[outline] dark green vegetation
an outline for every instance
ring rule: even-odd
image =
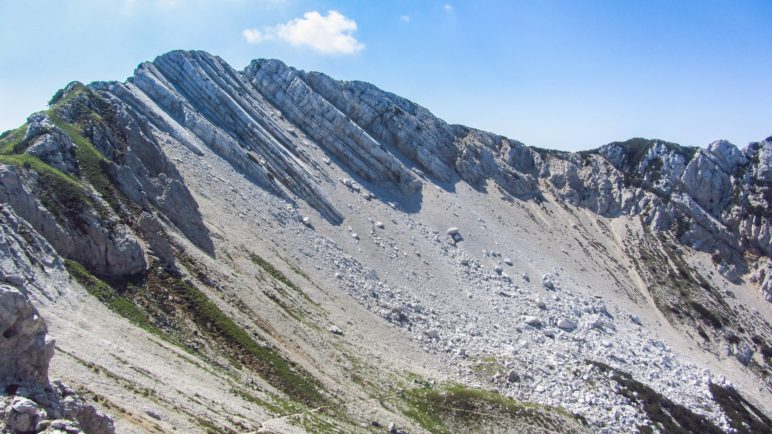
[[[698,148],[692,147],[682,146],[678,144],[661,140],[640,138],[633,138],[625,141],[608,143],[607,147],[615,146],[620,147],[623,151],[623,159],[620,169],[627,173],[634,172],[649,150],[656,144],[664,144],[670,152],[674,152],[682,156],[686,162],[690,161],[694,156]]]
[[[566,160],[570,157],[571,153],[566,151],[542,148],[534,146],[529,146],[529,148],[538,153],[544,156],[548,156],[557,158],[562,160]]]
[[[110,161],[83,133],[87,130],[93,130],[98,127],[114,132],[116,141],[121,142],[121,136],[116,132],[113,110],[103,99],[84,86],[78,83],[69,85],[70,91],[63,97],[52,99],[56,101],[48,111],[49,117],[56,126],[66,133],[75,145],[75,152],[81,179],[91,185],[110,206],[114,210],[120,215],[123,207],[137,208],[134,204],[127,200],[112,182],[107,172]],[[69,121],[65,121],[62,112],[68,112]],[[125,224],[129,222],[124,218]]]
[[[654,425],[649,427],[641,427],[639,431],[645,433],[651,433],[655,427],[661,432],[681,434],[696,433],[722,433],[723,431],[703,416],[699,415],[661,395],[651,388],[633,379],[632,375],[626,373],[600,362],[587,360],[588,363],[605,373],[611,373],[611,378],[619,384],[619,393],[642,406],[647,415]],[[733,387],[722,387],[711,383],[710,388],[713,399],[719,405],[726,415],[730,425],[737,433],[748,434],[755,434],[772,433],[772,421],[760,410],[743,397]]]
[[[261,257],[255,254],[250,254],[250,258],[253,262],[259,266],[273,278],[278,281],[290,288],[300,293],[302,293],[299,287],[287,278],[286,275],[279,270],[275,268],[272,264]]]
[[[727,315],[730,311],[729,307],[724,305],[719,297],[715,297],[713,288],[700,276],[688,266],[673,249],[677,248],[669,241],[663,238],[658,238],[652,232],[647,232],[637,245],[639,257],[634,261],[640,275],[646,279],[649,286],[649,290],[658,308],[668,316],[680,321],[689,320],[700,320],[709,327],[719,329],[728,321]],[[711,306],[710,311],[705,305]]]
[[[564,151],[547,149],[531,146],[530,148],[543,156],[552,157],[564,160],[570,160],[575,154],[581,167],[590,164],[590,156],[601,154],[604,149],[611,147],[622,148],[622,160],[618,162],[618,169],[626,175],[626,183],[634,183],[639,186],[643,186],[643,173],[638,172],[638,167],[652,147],[657,144],[663,144],[670,151],[682,156],[685,162],[690,161],[698,151],[697,147],[682,146],[678,144],[656,139],[632,138],[627,140],[612,142],[602,147],[586,151],[581,151],[574,153]],[[661,164],[661,160],[653,160],[648,170],[658,173]]]
[[[304,411],[329,403],[320,383],[313,376],[281,354],[278,350],[262,342],[258,334],[248,331],[191,282],[183,281],[177,269],[154,262],[147,272],[132,277],[96,276],[78,262],[66,259],[67,270],[88,292],[111,310],[141,328],[199,357],[214,369],[221,370],[223,356],[232,366],[222,371],[233,376],[231,368],[251,370],[289,398],[271,395],[272,403],[250,395],[244,390],[238,389],[238,395],[273,412],[284,414]],[[119,163],[126,143],[115,123],[115,115],[110,104],[82,84],[72,84],[53,98],[47,115],[74,143],[77,169],[73,175],[61,172],[35,157],[24,153],[26,126],[4,133],[0,138],[0,163],[15,166],[35,182],[35,194],[64,227],[77,228],[87,224],[86,217],[93,212],[100,217],[113,216],[98,198],[102,198],[123,222],[133,228],[138,206],[122,194],[109,175],[112,159]],[[276,281],[273,286],[287,287],[305,296],[297,285],[269,263],[258,257],[252,259]],[[111,136],[113,148],[103,150],[90,140],[96,133]],[[225,427],[210,427],[213,431],[221,432]]]
[[[115,193],[115,188],[104,171],[104,165],[107,161],[88,139],[82,136],[78,128],[74,125],[66,123],[54,116],[51,117],[54,123],[67,134],[76,146],[76,155],[79,167],[82,173],[82,178],[90,184],[107,200]]]
[[[705,434],[717,434],[725,432],[704,417],[697,414],[687,408],[673,402],[649,387],[633,379],[629,373],[622,372],[599,361],[586,361],[604,373],[611,373],[611,378],[619,384],[619,393],[642,406],[654,426],[639,427],[639,433],[653,433],[655,428],[662,432],[678,434],[700,433]],[[721,407],[727,416],[730,425],[739,433],[745,434],[764,433],[771,433],[772,421],[740,395],[736,390],[730,387],[725,388],[711,383],[710,388],[713,398]]]
[[[270,383],[294,399],[310,405],[323,404],[324,399],[319,390],[320,386],[312,376],[282,356],[274,350],[265,346],[258,345],[246,331],[240,327],[225,314],[201,292],[192,286],[184,282],[175,282],[172,290],[182,303],[188,308],[199,328],[217,336],[232,352],[232,356],[257,372]]]
[[[622,160],[617,168],[624,174],[624,182],[626,186],[633,186],[643,188],[659,196],[664,201],[668,201],[669,197],[660,193],[653,185],[660,177],[660,171],[662,164],[662,159],[655,159],[651,161],[649,165],[644,172],[639,171],[639,166],[651,148],[656,144],[660,143],[666,146],[668,151],[679,155],[683,157],[685,162],[691,161],[698,149],[694,147],[686,147],[673,143],[660,140],[652,140],[640,138],[634,138],[623,142],[613,142],[606,146],[611,147],[613,146],[622,148]]]
[[[754,406],[738,393],[734,388],[728,387],[723,387],[713,384],[709,386],[714,400],[718,403],[726,415],[731,426],[737,430],[737,433],[744,434],[757,434],[772,433],[772,421],[760,410]]]
[[[725,327],[737,326],[737,316],[716,288],[711,285],[700,273],[683,260],[678,247],[670,237],[662,234],[657,235],[646,229],[644,236],[636,241],[633,252],[637,251],[637,259],[635,253],[631,256],[639,274],[647,282],[649,292],[658,308],[673,322],[688,323],[698,328],[704,340],[711,340],[707,331],[711,331],[714,336],[719,336]]]
[[[23,140],[27,130],[27,126],[26,124],[14,129],[3,132],[0,136],[0,155],[13,154],[17,154],[23,152],[26,146]]]
[[[711,434],[719,434],[724,432],[706,418],[693,412],[689,409],[674,402],[647,386],[633,379],[631,375],[611,367],[601,362],[587,360],[587,362],[603,372],[612,374],[611,378],[619,384],[618,393],[641,406],[653,424],[652,426],[639,427],[639,433],[653,433],[655,428],[662,432],[676,434],[688,434],[692,433]]]
[[[404,413],[413,419],[429,432],[437,434],[464,432],[529,432],[535,429],[547,432],[583,432],[582,428],[576,420],[563,409],[516,401],[492,391],[470,388],[457,384],[448,384],[440,386],[427,385],[406,390],[400,395],[406,404]]]
[[[79,103],[74,111],[78,113],[80,123],[75,124],[64,121],[59,112],[65,109],[66,104],[75,104],[76,98],[81,97],[96,101],[102,100],[83,85],[76,85],[63,97],[55,98],[56,102],[46,113],[55,125],[65,133],[75,144],[75,155],[80,174],[78,178],[65,174],[34,157],[23,153],[28,144],[23,139],[27,125],[4,133],[0,139],[0,163],[19,166],[37,172],[37,193],[44,207],[54,215],[60,223],[72,222],[76,228],[86,224],[82,220],[84,211],[89,208],[94,208],[99,215],[105,215],[97,201],[92,199],[84,186],[91,185],[109,205],[120,214],[121,205],[128,203],[111,181],[106,172],[106,166],[110,163],[82,133],[85,125],[100,122],[104,119],[85,104]]]
[[[94,296],[112,310],[144,329],[194,353],[199,353],[201,349],[191,342],[192,337],[202,333],[210,342],[229,357],[237,366],[244,366],[254,371],[275,387],[285,393],[292,399],[307,405],[320,405],[327,402],[321,391],[321,385],[309,373],[285,358],[274,349],[257,343],[252,336],[236,323],[204,294],[189,283],[183,281],[164,271],[110,284],[94,276],[76,262],[67,260],[66,265],[70,274]],[[188,329],[183,325],[193,321],[198,331]],[[199,354],[205,358],[207,354]]]
[[[112,287],[103,281],[94,276],[89,272],[79,263],[71,260],[65,260],[65,265],[70,275],[78,281],[91,295],[95,297],[113,311],[124,317],[136,325],[156,335],[161,336],[162,332],[150,321],[145,313],[138,309],[136,305],[126,296],[119,293]]]
[[[639,275],[646,283],[648,291],[657,307],[671,323],[687,331],[704,348],[718,353],[727,345],[740,347],[746,345],[763,356],[760,363],[752,359],[748,366],[764,379],[771,375],[769,357],[763,354],[770,353],[767,342],[760,336],[768,336],[772,331],[769,324],[759,317],[748,314],[730,305],[727,296],[713,285],[696,269],[684,261],[681,249],[687,248],[676,245],[675,234],[655,234],[647,227],[643,226],[646,232],[630,244],[628,250]]]

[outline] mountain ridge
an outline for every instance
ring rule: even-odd
[[[323,74],[296,70],[276,60],[256,60],[238,72],[219,58],[200,51],[172,51],[140,65],[126,82],[72,83],[52,97],[50,110],[32,115],[24,127],[0,135],[0,200],[69,262],[69,284],[21,262],[6,263],[0,276],[37,302],[76,357],[91,338],[74,336],[64,307],[86,303],[90,294],[107,307],[94,321],[118,317],[172,346],[200,353],[208,365],[229,366],[274,391],[251,400],[279,415],[277,396],[285,396],[298,406],[322,404],[353,394],[374,395],[368,383],[344,377],[324,345],[336,336],[353,339],[354,330],[337,325],[324,337],[333,299],[357,313],[345,323],[365,323],[418,352],[435,374],[458,368],[465,383],[491,385],[502,393],[548,405],[566,405],[595,431],[678,426],[627,394],[621,402],[609,377],[622,387],[659,394],[658,402],[706,429],[763,425],[769,409],[769,303],[772,299],[772,238],[768,208],[772,198],[772,140],[756,141],[742,150],[725,141],[715,141],[702,150],[657,140],[633,139],[575,153],[537,149],[499,135],[441,121],[421,106],[364,82],[335,80]],[[414,413],[435,396],[429,389],[377,411],[422,429],[459,421],[424,419]],[[730,382],[700,371],[699,364],[731,377],[752,400],[744,412],[731,412],[720,397]],[[510,415],[490,397],[441,386],[445,392],[478,400],[471,408],[491,406]],[[636,346],[653,355],[642,378],[625,377],[639,355]],[[575,395],[589,387],[570,373],[603,380],[595,398]],[[670,386],[667,366],[683,369],[694,384]],[[547,426],[568,432],[584,429],[558,416]],[[551,344],[570,354],[553,361],[538,360]],[[187,363],[189,373],[222,385],[223,379]],[[185,410],[234,427],[195,403]],[[167,372],[153,374],[184,385],[191,395],[196,387]],[[336,358],[368,353],[361,341]],[[327,414],[323,423],[352,424],[348,417]],[[182,405],[158,390],[157,406]],[[593,398],[618,412],[619,417],[591,407]],[[590,348],[604,357],[596,365],[584,363]],[[367,364],[406,365],[381,355]],[[117,427],[138,426],[124,411]],[[238,399],[244,400],[244,383],[232,383]],[[140,349],[144,341],[134,334],[127,344]],[[177,415],[168,415],[174,426],[189,426]],[[633,312],[646,312],[646,332]],[[478,314],[465,325],[457,323],[469,311]],[[664,344],[656,335],[684,345],[683,349]],[[614,344],[633,354],[615,356]],[[60,295],[42,295],[53,284]],[[305,402],[299,389],[317,398]],[[545,396],[544,383],[553,388],[553,396]],[[518,278],[509,268],[527,270]],[[256,296],[245,288],[263,288]]]

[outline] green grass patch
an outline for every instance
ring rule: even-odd
[[[4,132],[0,137],[0,154],[3,155],[20,153],[24,151],[23,139],[27,130],[27,125],[25,124],[17,128]]]
[[[281,415],[287,413],[283,411],[282,407],[278,406],[256,396],[243,389],[233,387],[230,391],[232,394],[246,401],[257,405],[264,408],[277,415]]]
[[[322,434],[326,433],[343,432],[340,427],[336,422],[335,418],[329,418],[324,415],[317,412],[304,412],[289,418],[292,423],[302,426],[305,431],[313,434],[318,433]]]
[[[57,91],[48,103],[51,109],[56,109],[69,103],[76,97],[83,93],[87,93],[91,92],[85,85],[77,81],[73,81],[64,88]]]
[[[138,309],[131,300],[118,293],[108,284],[93,275],[78,262],[67,259],[65,259],[65,265],[70,275],[78,281],[87,291],[110,309],[136,325],[157,336],[164,337],[163,332],[154,325],[143,312]]]
[[[282,272],[276,268],[272,264],[261,257],[253,253],[250,253],[250,258],[252,262],[259,266],[274,279],[278,281],[296,292],[309,302],[315,305],[316,303],[303,291]],[[310,281],[310,280],[306,274],[290,264],[290,266],[293,270]]]
[[[407,405],[405,414],[420,424],[423,428],[432,433],[449,434],[462,431],[467,432],[483,432],[487,430],[488,425],[497,427],[497,429],[522,429],[526,427],[538,427],[549,430],[561,431],[572,426],[578,427],[577,421],[566,410],[532,403],[517,401],[493,391],[472,388],[452,383],[439,386],[417,387],[406,391],[401,395]]]
[[[184,300],[192,314],[194,322],[203,329],[213,333],[225,341],[240,362],[256,371],[271,384],[294,399],[309,405],[319,405],[326,402],[320,391],[320,385],[312,376],[283,357],[273,349],[258,345],[246,331],[240,327],[224,313],[199,290],[179,280],[173,287],[174,292]]]
[[[119,211],[120,194],[110,180],[105,170],[108,161],[90,141],[82,135],[75,125],[64,122],[51,112],[50,117],[56,126],[66,133],[76,146],[76,156],[81,174],[81,177],[92,185],[97,192],[109,203],[114,210]]]
[[[276,280],[282,283],[288,287],[297,291],[300,292],[300,289],[291,281],[279,270],[275,268],[272,264],[264,259],[258,255],[254,254],[250,254],[250,258],[252,262],[258,265],[272,277]]]
[[[226,427],[220,425],[209,419],[201,417],[195,417],[196,422],[203,431],[207,434],[235,434],[238,432]]]
[[[306,313],[285,303],[278,295],[274,294],[269,291],[263,290],[263,294],[272,301],[278,306],[288,315],[294,319],[299,322],[303,322],[307,317]]]
[[[72,82],[59,97],[52,99],[53,103],[47,113],[52,122],[70,138],[76,146],[75,152],[80,172],[80,177],[91,185],[119,216],[125,217],[121,211],[123,204],[130,204],[112,182],[106,170],[110,162],[89,139],[82,134],[82,125],[89,124],[105,124],[105,119],[99,111],[106,110],[104,101],[81,83]],[[76,112],[77,123],[66,122],[59,114],[62,108],[69,105],[68,110]],[[74,100],[86,93],[86,98],[98,108],[96,112],[89,104]]]
[[[506,373],[506,368],[493,356],[486,356],[481,358],[472,364],[471,369],[477,374],[481,377],[490,377],[502,373]]]

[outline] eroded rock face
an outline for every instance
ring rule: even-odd
[[[54,354],[54,341],[47,338],[47,326],[30,299],[55,301],[62,292],[68,290],[62,260],[39,233],[4,204],[0,204],[0,392],[0,431],[10,433],[48,432],[55,433],[61,432],[111,434],[115,431],[112,418],[81,398],[73,391],[58,381],[49,382],[48,371],[50,361]]]
[[[0,284],[0,379],[7,383],[13,382],[43,384],[48,382],[48,365],[54,351],[54,341],[46,341],[46,325],[28,299],[15,287],[5,284]]]
[[[28,154],[33,155],[57,169],[70,174],[78,174],[78,166],[75,154],[75,146],[69,136],[53,124],[46,114],[40,113],[32,114],[28,119],[28,128],[24,139],[29,145],[25,151]]]
[[[753,176],[761,181],[768,182],[772,181],[772,137],[770,137],[759,143],[752,144],[746,149],[745,153],[752,162],[753,170]]]
[[[381,143],[393,146],[417,163],[429,173],[445,183],[451,181],[456,177],[454,167],[459,151],[455,143],[455,136],[451,127],[422,107],[396,95],[383,91],[368,83],[357,81],[337,81],[321,73],[294,71],[303,82],[335,108]],[[255,70],[259,70],[259,63],[254,63]]]
[[[312,89],[295,70],[278,61],[268,60],[253,61],[244,72],[250,83],[267,99],[280,110],[290,121],[299,126],[314,140],[328,152],[340,160],[342,164],[366,180],[379,184],[387,183],[398,186],[401,191],[408,194],[417,192],[421,184],[411,172],[391,153],[380,143],[323,97]]]
[[[750,280],[758,285],[762,294],[768,302],[772,302],[772,261],[768,259],[767,260],[763,260],[756,264],[756,269],[751,275]]]
[[[366,83],[338,81],[320,73],[299,71],[276,60],[255,60],[242,73],[232,69],[219,58],[200,52],[173,51],[139,67],[130,83],[95,85],[104,97],[119,100],[136,112],[139,125],[145,122],[171,135],[195,152],[206,145],[267,190],[290,198],[294,195],[306,201],[335,223],[342,217],[316,187],[328,176],[304,149],[309,142],[296,134],[296,126],[349,173],[380,187],[391,186],[403,194],[419,191],[421,182],[414,172],[418,168],[438,183],[453,183],[460,179],[483,191],[490,180],[505,192],[521,199],[541,198],[545,188],[553,191],[559,198],[605,216],[638,215],[656,231],[673,231],[682,243],[722,257],[721,272],[735,280],[749,270],[742,253],[751,247],[769,255],[772,250],[769,216],[761,211],[769,207],[766,186],[772,176],[772,145],[765,141],[741,150],[727,141],[715,141],[704,150],[656,140],[634,139],[575,154],[537,150],[510,139],[463,126],[449,125],[418,105]],[[127,192],[136,192],[141,182],[134,182],[128,174],[118,174]]]
[[[92,434],[113,434],[115,430],[113,418],[99,410],[92,404],[84,400],[71,389],[56,379],[49,385],[47,376],[44,383],[28,382],[19,384],[17,380],[0,381],[0,385],[13,391],[9,395],[0,396],[0,429],[4,433],[16,434],[37,433],[45,433],[58,434],[63,432],[75,434],[85,433]]]
[[[707,152],[700,150],[696,155],[687,165],[681,178],[683,189],[704,209],[713,215],[718,215],[724,208],[730,198],[731,190],[731,184],[730,175],[711,158]]]
[[[748,161],[746,155],[730,142],[726,140],[717,140],[708,145],[707,150],[715,159],[714,161],[726,172],[732,174],[737,167],[747,164]]]
[[[367,83],[338,81],[319,73],[299,71],[276,60],[255,60],[242,72],[235,71],[220,58],[201,52],[173,51],[141,65],[128,83],[95,83],[90,88],[111,105],[116,128],[110,131],[93,127],[85,133],[113,162],[109,169],[112,177],[125,195],[145,208],[149,202],[158,208],[198,246],[212,252],[205,227],[193,218],[198,212],[172,164],[160,152],[159,136],[171,136],[199,156],[203,147],[209,147],[259,186],[292,202],[295,197],[307,201],[332,223],[340,223],[342,215],[320,191],[318,183],[335,181],[307,151],[312,141],[361,184],[366,188],[392,188],[403,194],[414,194],[422,187],[418,168],[435,181],[449,184],[462,180],[484,192],[490,180],[506,193],[521,199],[541,198],[546,188],[563,200],[605,216],[638,215],[656,231],[673,231],[683,244],[722,257],[722,273],[734,279],[749,271],[742,252],[752,247],[769,255],[772,250],[769,216],[761,212],[769,205],[765,187],[772,175],[772,146],[765,141],[741,150],[726,141],[715,141],[704,150],[656,140],[633,139],[577,154],[532,149],[515,140],[462,126],[447,124],[422,107]]]
[[[29,299],[29,294],[34,293],[36,297],[56,298],[58,291],[37,280],[37,274],[42,272],[54,277],[57,270],[63,270],[62,261],[48,243],[29,225],[4,204],[0,204],[0,383],[48,384],[48,366],[54,350],[54,342],[46,339],[47,328],[45,323]]]
[[[62,215],[56,216],[41,203],[40,196],[48,193],[39,191],[42,188],[56,188],[54,184],[43,186],[37,182],[40,175],[14,166],[0,165],[0,201],[11,207],[17,215],[25,220],[53,246],[60,255],[77,261],[98,273],[120,276],[139,273],[145,270],[146,263],[142,246],[127,226],[119,222],[117,216],[111,212],[106,204],[101,204],[101,214],[94,208],[84,204],[89,200],[83,196],[83,206],[75,210],[64,203]],[[92,204],[99,199],[92,197]],[[51,200],[56,201],[58,197],[54,196]]]
[[[83,134],[106,159],[103,166],[109,179],[127,199],[148,212],[154,207],[167,218],[192,242],[207,253],[212,254],[214,247],[198,210],[198,206],[188,190],[175,166],[163,152],[159,142],[158,132],[151,123],[131,106],[111,94],[102,91],[102,97],[82,86],[76,90],[69,90],[74,94],[66,105],[58,107],[57,111],[65,121],[82,126]],[[103,120],[96,123],[89,114],[98,113]],[[101,89],[107,85],[93,84],[94,89]],[[128,214],[131,210],[119,210]],[[133,215],[123,216],[132,219]]]
[[[767,210],[770,206],[768,173],[771,155],[768,142],[754,143],[742,151],[727,141],[712,142],[706,150],[683,147],[667,142],[638,139],[616,142],[592,151],[577,154],[542,152],[540,175],[561,199],[605,216],[640,215],[644,223],[658,231],[672,231],[680,242],[698,250],[714,254],[719,261],[717,270],[735,282],[754,265],[746,263],[745,252],[753,249],[769,257],[771,251],[770,215]]]
[[[118,97],[128,100],[150,100],[158,110],[146,116],[162,118],[158,111],[166,112],[169,118],[164,123],[175,123],[189,132],[177,136],[195,136],[197,141],[210,148],[259,185],[271,192],[291,200],[285,189],[307,201],[332,222],[339,223],[343,218],[319,191],[317,182],[305,166],[314,164],[294,139],[270,120],[272,109],[260,94],[238,73],[220,59],[203,52],[172,52],[157,58],[153,63],[144,63],[136,70],[132,88],[116,86],[112,92]],[[137,110],[144,114],[148,109],[144,107]]]
[[[208,147],[256,184],[288,201],[305,200],[332,223],[341,223],[343,215],[321,191],[320,184],[336,179],[311,154],[314,146],[331,157],[370,196],[370,189],[391,189],[398,194],[414,195],[419,204],[423,176],[447,187],[460,180],[484,192],[492,182],[505,193],[521,199],[541,199],[548,189],[561,200],[608,217],[624,215],[638,216],[656,231],[671,231],[682,244],[720,257],[718,271],[735,281],[752,270],[743,253],[751,250],[772,256],[768,190],[772,177],[772,141],[757,142],[742,150],[726,141],[717,141],[700,150],[658,140],[632,139],[578,154],[534,149],[512,139],[458,125],[449,125],[420,106],[367,83],[338,81],[319,73],[299,71],[276,60],[255,60],[240,73],[219,58],[200,51],[173,51],[139,66],[128,83],[94,83],[57,113],[67,121],[84,123],[84,133],[109,160],[107,170],[112,180],[125,196],[151,214],[153,206],[199,247],[211,254],[215,250],[193,199],[178,172],[161,150],[164,140],[176,140],[198,156]],[[28,136],[51,130],[45,118],[31,118]],[[97,110],[106,122],[100,124],[77,118],[83,109]],[[67,160],[41,153],[53,163],[66,168]],[[66,155],[67,144],[53,154]],[[73,93],[77,86],[71,85],[65,92]]]
[[[43,237],[38,234],[31,225],[21,219],[8,207],[0,203],[0,281],[18,287],[35,284],[35,269],[53,273],[64,268],[61,259]],[[37,290],[43,297],[54,298],[58,295],[58,290],[49,286],[38,285]]]

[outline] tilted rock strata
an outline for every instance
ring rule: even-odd
[[[626,142],[616,142],[585,153],[550,152],[527,147],[517,141],[462,126],[446,124],[423,107],[364,82],[336,81],[321,73],[299,71],[275,60],[254,60],[242,73],[234,70],[219,58],[203,52],[174,51],[158,57],[154,62],[142,64],[127,83],[100,83],[91,86],[107,99],[123,102],[137,117],[195,150],[207,145],[252,180],[280,197],[304,199],[332,222],[340,223],[341,215],[319,189],[319,183],[332,179],[304,148],[308,141],[288,132],[275,113],[285,117],[352,174],[375,186],[391,185],[400,193],[414,193],[422,181],[409,167],[413,164],[440,184],[462,180],[484,191],[489,179],[507,193],[522,199],[541,198],[545,180],[563,200],[605,216],[639,215],[657,231],[674,230],[683,244],[721,257],[719,271],[734,279],[756,268],[755,258],[745,255],[749,248],[768,258],[772,248],[769,215],[759,212],[769,203],[771,143],[767,140],[740,150],[727,141],[716,141],[704,149],[688,148],[666,142],[637,139]]]
[[[641,282],[641,294],[626,292],[635,303],[646,297],[675,325],[707,336],[700,348],[719,348],[750,371],[766,343],[752,343],[751,338],[766,335],[758,320],[736,319],[722,292],[676,262],[681,249],[670,242],[711,254],[716,269],[735,282],[748,277],[770,301],[770,243],[769,214],[772,141],[767,140],[740,150],[726,141],[713,142],[705,150],[640,139],[613,143],[588,152],[568,153],[530,148],[512,139],[458,125],[449,125],[416,104],[365,83],[336,81],[322,74],[299,71],[273,60],[256,60],[241,73],[208,53],[175,51],[139,66],[128,82],[71,83],[55,100],[50,111],[32,115],[17,151],[32,161],[0,164],[0,200],[5,208],[3,279],[17,286],[29,280],[33,267],[62,268],[56,253],[79,262],[96,275],[123,279],[149,275],[148,264],[183,275],[174,264],[185,247],[172,241],[174,230],[216,261],[219,254],[192,193],[218,206],[207,215],[248,218],[280,240],[286,228],[301,239],[300,249],[306,257],[321,256],[314,269],[333,275],[337,285],[449,363],[465,363],[468,356],[494,352],[506,366],[489,380],[502,391],[518,390],[518,397],[564,406],[589,416],[597,427],[607,416],[597,405],[618,407],[612,429],[649,423],[642,413],[614,394],[614,385],[586,361],[596,357],[626,367],[645,362],[640,378],[669,396],[682,395],[683,403],[698,403],[712,424],[729,426],[720,407],[704,394],[711,384],[725,382],[683,359],[620,308],[589,298],[570,276],[539,269],[533,280],[510,268],[519,261],[485,249],[481,261],[468,254],[465,243],[481,235],[452,221],[445,237],[412,219],[426,202],[441,201],[446,192],[469,191],[473,200],[494,198],[503,207],[526,209],[538,232],[561,226],[553,213],[573,219],[578,206],[597,216],[625,222],[629,242],[640,222],[640,245],[620,247],[632,261],[612,272]],[[488,317],[500,318],[495,327],[478,324],[461,303],[438,304],[419,282],[403,292],[337,249],[331,238],[316,237],[314,215],[300,215],[303,200],[329,222],[318,229],[337,232],[341,223],[368,209],[393,212],[391,220],[376,214],[368,226],[340,231],[361,255],[360,247],[384,249],[384,258],[426,262],[402,263],[399,270],[444,264],[446,277],[489,308]],[[397,243],[384,234],[410,230],[411,250],[398,253]],[[602,385],[597,397],[575,397],[589,379]],[[676,385],[661,372],[679,368],[689,384]],[[577,254],[560,246],[558,264],[568,264]],[[640,263],[667,255],[648,276]],[[29,254],[27,244],[48,245],[45,255]],[[324,327],[337,337],[349,336],[348,327]],[[524,366],[553,370],[553,365],[564,369],[552,374],[529,372]],[[223,290],[221,284],[197,272],[204,285]],[[56,200],[64,193],[74,206],[60,207]],[[482,230],[489,210],[477,210]],[[558,352],[551,361],[543,356],[546,347]],[[5,414],[20,415],[11,401]],[[233,209],[228,202],[255,201]],[[264,191],[270,200],[254,194],[254,186]],[[52,179],[71,189],[58,192]],[[217,240],[241,235],[217,233]],[[621,359],[620,347],[634,352]],[[551,396],[545,396],[546,384],[554,385]],[[630,290],[617,280],[619,292]],[[31,164],[46,163],[50,171]],[[53,297],[58,289],[46,288]]]

